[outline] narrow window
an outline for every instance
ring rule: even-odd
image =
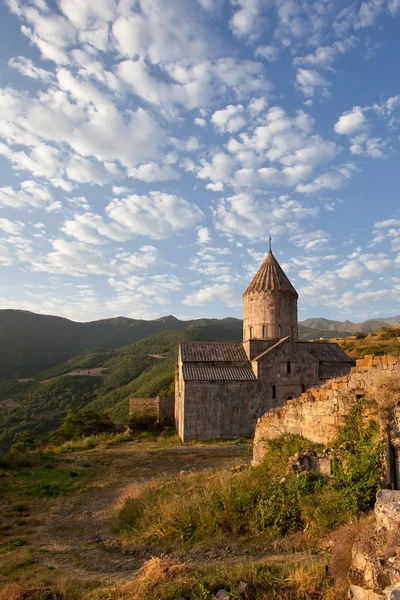
[[[250,327],[250,339],[253,339],[253,327]]]
[[[291,338],[294,338],[294,329],[295,328],[291,327]]]
[[[273,385],[272,388],[272,399],[276,399],[276,385]]]
[[[305,384],[302,384],[302,393],[305,393],[306,389]]]
[[[279,324],[278,329],[278,338],[281,338],[281,327]]]
[[[267,327],[264,325],[262,329],[262,332],[263,338],[267,338]]]
[[[291,362],[289,361],[287,361],[287,374],[291,374]]]

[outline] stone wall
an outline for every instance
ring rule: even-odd
[[[179,416],[177,426],[179,435],[183,441],[207,439],[228,439],[242,436],[250,438],[253,434],[258,415],[262,414],[260,392],[260,387],[257,381],[214,381],[206,382],[186,381],[181,384],[184,397],[184,410]]]
[[[400,491],[380,490],[377,494],[377,499],[375,507],[375,522],[360,533],[352,549],[352,559],[348,577],[350,586],[348,597],[357,600],[398,600],[400,596],[400,547],[399,542],[400,520]]]
[[[265,454],[268,439],[273,439],[285,433],[299,434],[313,441],[327,445],[336,437],[337,431],[343,420],[357,400],[357,396],[361,396],[367,393],[372,395],[376,392],[378,381],[381,373],[400,372],[400,358],[389,356],[379,357],[367,356],[363,359],[357,361],[356,365],[347,376],[329,380],[320,387],[311,389],[295,399],[287,401],[283,408],[276,408],[271,410],[257,421],[254,443],[253,464],[260,464]]]
[[[130,405],[129,416],[132,416],[138,413],[142,413],[144,412],[148,413],[157,414],[158,406],[157,398],[142,398],[130,397]]]
[[[297,299],[293,294],[263,292],[254,292],[243,295],[244,309],[243,332],[243,341],[250,339],[250,327],[253,328],[253,338],[282,338],[288,336],[298,340]],[[267,327],[266,337],[263,334],[263,326]]]
[[[175,397],[158,396],[154,398],[140,398],[130,397],[130,405],[129,416],[132,416],[136,414],[149,413],[157,417],[157,422],[163,426],[173,426],[175,421],[174,415],[175,407]]]
[[[158,423],[162,426],[174,426],[175,422],[174,412],[175,404],[175,398],[172,396],[157,396],[158,404],[158,413],[157,417]]]

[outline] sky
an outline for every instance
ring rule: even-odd
[[[120,316],[151,319],[170,314],[183,318],[242,316],[242,294],[267,253],[270,235],[274,253],[299,293],[299,320],[314,317],[357,320],[400,314],[400,0],[37,0],[0,0],[0,308],[17,308],[84,321]]]

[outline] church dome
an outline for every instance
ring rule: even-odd
[[[269,293],[283,292],[286,294],[291,294],[297,298],[298,294],[274,256],[270,249],[263,263],[243,295],[245,296],[252,293],[260,293],[271,292]]]

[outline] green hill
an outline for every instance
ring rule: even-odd
[[[30,378],[45,370],[64,362],[76,356],[91,353],[107,351],[131,344],[151,335],[169,331],[177,331],[199,326],[216,325],[226,325],[240,331],[242,327],[242,321],[238,319],[201,319],[189,321],[180,321],[171,315],[150,321],[129,319],[122,317],[85,323],[77,323],[64,318],[16,310],[0,310],[0,379],[23,378]]]
[[[184,330],[161,333],[143,339],[133,344],[111,351],[78,356],[38,375],[33,381],[23,382],[8,380],[0,383],[0,443],[7,446],[15,433],[24,429],[32,429],[37,435],[42,436],[59,425],[68,408],[79,408],[89,406],[101,410],[108,410],[117,422],[126,422],[128,414],[128,400],[130,396],[149,397],[161,392],[167,395],[173,393],[174,368],[176,360],[178,342],[191,340],[202,341],[240,341],[241,335],[237,325],[211,325],[191,327]],[[70,376],[66,374],[75,369],[94,369],[100,367],[104,369],[102,375]]]

